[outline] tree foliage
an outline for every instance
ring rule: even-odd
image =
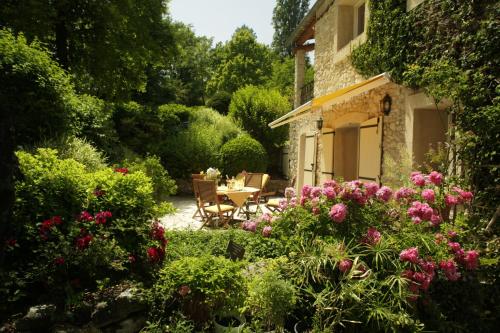
[[[276,5],[273,11],[273,16],[272,21],[275,32],[274,33],[272,45],[273,49],[281,56],[292,56],[292,46],[287,44],[287,41],[298,25],[307,13],[309,9],[309,0],[277,0]]]
[[[249,27],[243,26],[236,30],[231,39],[223,46],[219,45],[214,52],[214,71],[208,85],[208,91],[212,94],[219,91],[224,91],[232,93],[246,85],[260,85],[265,83],[269,77],[271,72],[272,56],[269,48],[265,45],[257,42],[255,33]]]
[[[62,0],[57,1],[43,0],[20,1],[6,0],[0,3],[1,25],[12,28],[16,33],[23,32],[29,40],[37,39],[47,45],[59,63],[73,75],[78,91],[87,93],[106,99],[126,98],[134,90],[144,90],[146,81],[145,70],[148,66],[162,62],[171,51],[172,37],[169,20],[164,18],[166,14],[166,2],[162,0],[124,0],[112,1]]]
[[[276,153],[276,149],[282,146],[287,138],[288,128],[284,126],[274,129],[269,128],[268,124],[288,112],[290,108],[289,101],[277,91],[253,86],[247,86],[234,93],[230,106],[229,116],[233,118],[238,124],[254,138],[258,140],[266,149],[267,152],[271,155]]]

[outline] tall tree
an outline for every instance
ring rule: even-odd
[[[272,60],[271,50],[266,45],[259,43],[253,30],[245,26],[237,28],[231,39],[222,47],[219,43],[216,47],[214,53],[216,57],[213,62],[215,68],[207,87],[209,93],[213,93],[223,91],[231,93],[246,85],[260,85],[265,83],[269,78],[271,72]]]
[[[309,0],[277,0],[276,5],[273,11],[273,16],[272,20],[275,31],[274,33],[272,45],[273,49],[281,56],[292,56],[292,50],[291,45],[287,45],[287,40],[307,13],[309,8]]]
[[[15,33],[23,32],[29,40],[37,39],[47,45],[60,65],[71,73],[75,79],[76,87],[79,91],[92,94],[107,99],[126,99],[133,90],[144,90],[146,80],[145,69],[151,65],[162,61],[171,51],[172,39],[168,23],[166,0],[118,0],[110,1],[88,0],[1,0],[0,5],[0,26],[12,28]]]

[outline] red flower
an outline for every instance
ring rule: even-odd
[[[48,238],[48,234],[53,226],[54,224],[53,220],[52,219],[48,219],[42,222],[40,227],[39,232],[40,235],[43,240],[47,240]]]
[[[96,197],[100,197],[104,195],[105,193],[105,191],[98,188],[96,188],[93,192],[93,193]]]
[[[54,223],[52,224],[58,225],[62,224],[62,220],[61,216],[53,216],[51,219],[51,221]]]
[[[82,221],[87,221],[89,222],[94,220],[94,218],[90,213],[86,211],[82,211],[79,217],[79,221],[84,222]]]
[[[127,168],[115,168],[115,172],[121,173],[125,175],[129,173],[127,172],[129,172]]]
[[[160,225],[158,221],[155,221],[152,226],[151,235],[152,238],[156,240],[161,240],[165,239],[165,229]]]
[[[129,255],[128,259],[131,264],[132,262],[132,264],[136,262],[136,257],[133,255]]]
[[[148,259],[149,257],[150,262],[155,263],[162,261],[164,257],[165,252],[163,248],[154,247],[150,247],[147,251]]]
[[[59,257],[55,259],[54,262],[57,265],[63,265],[65,263],[65,259],[63,257]]]
[[[112,213],[108,211],[101,211],[103,212],[98,212],[95,216],[96,225],[97,224],[105,224],[108,218],[112,217]]]
[[[79,250],[83,250],[87,248],[89,245],[92,239],[92,236],[89,234],[86,235],[77,239],[76,241],[76,245]]]
[[[5,241],[6,246],[13,247],[17,244],[17,240],[15,239],[9,239]]]

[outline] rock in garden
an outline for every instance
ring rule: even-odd
[[[22,318],[16,321],[15,326],[16,326],[16,330],[21,332],[25,331],[32,332],[40,332],[48,329],[54,324],[56,313],[56,306],[52,304],[46,304],[44,305],[40,305],[34,306],[29,309],[27,314]]]
[[[102,328],[121,321],[129,317],[131,315],[143,311],[146,307],[144,300],[141,298],[136,289],[127,289],[117,296],[114,300],[98,303],[92,315],[92,323],[95,327]]]

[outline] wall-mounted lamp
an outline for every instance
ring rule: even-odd
[[[316,120],[316,126],[318,130],[318,131],[322,131],[321,130],[323,126],[323,119],[321,116],[320,118]]]
[[[392,98],[389,96],[391,95],[386,94],[382,100],[380,102],[380,108],[383,113],[387,116],[391,112],[392,102]]]

